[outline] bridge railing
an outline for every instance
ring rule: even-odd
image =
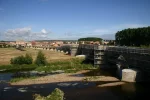
[[[107,51],[121,52],[124,53],[131,53],[144,54],[149,54],[150,56],[150,49],[139,48],[125,47],[107,47],[106,50]]]
[[[88,44],[81,44],[80,43],[79,48],[91,49],[95,49],[93,48],[98,47],[98,45]]]

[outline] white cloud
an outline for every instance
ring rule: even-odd
[[[46,33],[48,32],[44,29],[42,29],[41,31],[42,33]]]
[[[107,29],[97,29],[93,30],[92,35],[95,36],[99,36],[104,39],[115,39],[115,33],[118,31],[120,31],[124,29],[131,28],[147,27],[149,25],[143,24],[121,24],[123,25],[118,25],[106,28]]]
[[[44,39],[48,39],[49,37],[48,38],[48,33],[51,33],[49,32],[48,32],[44,29],[41,30],[41,32],[32,32],[32,28],[30,27],[25,27],[23,28],[9,29],[4,32],[6,38],[10,40],[16,40],[20,39],[25,40],[33,40]]]
[[[30,35],[31,31],[31,28],[25,27],[24,28],[10,29],[8,29],[5,33],[5,35],[9,37],[9,36],[14,37],[24,37],[25,35],[25,37]]]
[[[51,39],[77,39],[83,37],[100,37],[104,39],[114,39],[115,37],[115,33],[118,31],[128,28],[135,28],[142,27],[146,27],[149,25],[141,24],[121,24],[123,25],[118,25],[106,28],[99,28],[92,30],[85,30],[81,32],[69,32],[63,33],[65,34],[61,37],[60,38],[59,34],[53,34],[53,38],[52,36]],[[1,33],[1,38],[2,36],[6,38],[8,39],[6,40],[14,40],[18,39],[29,40],[39,40],[50,39],[49,34],[53,33],[51,31],[47,31],[47,30],[43,28],[40,32],[32,32],[32,28],[30,27],[25,27],[23,28],[9,29],[4,32],[4,33],[5,34]]]

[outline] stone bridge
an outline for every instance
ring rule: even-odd
[[[97,45],[93,45],[81,44],[79,45],[75,44],[73,45],[64,45],[60,47],[56,47],[48,46],[34,47],[32,48],[39,49],[50,50],[54,50],[60,52],[64,52],[69,54],[73,56],[80,55],[85,55],[86,57],[86,59],[93,61],[94,65],[99,67],[102,68],[112,69],[116,69],[120,75],[119,76],[119,77],[123,77],[123,73],[122,70],[127,69],[136,69],[136,71],[134,70],[130,70],[132,71],[130,72],[135,71],[135,73],[139,73],[140,71],[140,75],[142,72],[142,78],[143,76],[147,79],[145,80],[150,80],[150,49],[146,49],[134,47],[123,47],[113,46]]]
[[[147,79],[145,80],[149,80],[150,78],[150,49],[146,49],[134,47],[123,47],[115,46],[93,45],[79,45],[76,49],[72,47],[71,51],[75,51],[77,52],[72,52],[73,54],[71,55],[86,55],[86,58],[92,60],[93,60],[95,66],[98,66],[102,68],[115,69],[120,73],[119,77],[125,77],[121,75],[125,74],[122,71],[122,70],[127,69],[132,72],[135,72],[136,76],[138,73],[138,77],[143,77]],[[129,79],[124,79],[127,80]],[[127,71],[126,73],[128,73]],[[137,80],[139,80],[138,78]],[[142,79],[143,81],[143,78]]]

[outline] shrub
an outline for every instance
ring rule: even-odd
[[[46,97],[40,96],[42,95],[36,94],[35,95],[34,94],[35,100],[64,100],[64,92],[61,90],[57,88],[51,93],[51,94]]]
[[[26,57],[22,56],[23,55],[13,58],[12,57],[10,61],[11,63],[12,64],[20,64],[18,65],[25,64],[32,64],[32,62],[33,60],[31,55],[27,54],[24,56]]]
[[[19,65],[24,64],[24,60],[25,60],[24,56],[17,56],[19,57],[11,58],[10,62],[11,60],[11,64],[21,64]]]
[[[27,54],[25,56],[25,64],[32,64],[32,62],[33,60],[31,55]]]
[[[35,64],[39,65],[38,66],[42,65],[46,65],[47,63],[46,58],[42,52],[43,51],[39,51],[37,57],[35,61]]]

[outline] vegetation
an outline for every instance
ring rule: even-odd
[[[113,40],[109,41],[110,42],[106,45],[115,45],[115,41]]]
[[[1,45],[0,44],[0,48],[10,48],[12,46],[5,44]]]
[[[21,55],[25,55],[26,53],[31,54],[31,55],[33,59],[34,62],[36,58],[39,50],[37,50],[39,49],[35,50],[32,48],[24,48],[24,51],[17,50],[14,48],[0,48],[0,65],[6,65],[10,64],[10,59]],[[65,55],[62,53],[55,52],[47,50],[42,50],[42,51],[44,54],[48,62],[49,63],[55,61],[57,61],[61,59],[62,60],[67,60],[74,57],[66,55]]]
[[[21,56],[23,55],[13,58],[12,57],[10,61],[11,63],[12,64],[20,64],[18,65],[27,64],[32,64],[32,62],[33,60],[31,55],[27,54],[25,56]]]
[[[14,83],[12,82],[16,82],[26,79],[34,79],[39,77],[37,76],[31,76],[29,77],[21,77],[13,78],[8,82]]]
[[[116,44],[118,44],[122,46],[122,45],[131,46],[139,46],[143,45],[148,46],[150,45],[150,25],[149,27],[137,28],[130,29],[129,27],[129,29],[125,29],[121,31],[118,31],[115,36],[116,40]]]
[[[33,70],[37,68],[37,65],[32,64],[30,65],[25,64],[21,65],[1,65],[0,67],[0,71],[1,69],[0,73],[11,72],[16,73],[14,72],[25,71],[29,71]]]
[[[29,71],[33,70],[41,72],[40,71],[50,72],[58,70],[62,70],[66,72],[67,73],[74,72],[85,69],[93,69],[93,65],[91,64],[87,64],[83,63],[84,59],[78,58],[74,58],[66,61],[55,61],[50,63],[45,66],[42,65],[40,66],[33,64],[29,65],[25,64],[19,65],[1,65],[0,68],[1,72],[0,70],[1,73],[8,72],[12,72],[25,71]]]
[[[46,97],[42,96],[38,94],[35,94],[34,97],[35,99],[33,100],[64,100],[64,92],[61,90],[57,88],[51,93],[51,94]]]
[[[60,70],[64,71],[66,73],[72,73],[76,72],[80,70],[93,69],[93,70],[95,69],[92,64],[82,64],[82,63],[84,59],[79,58],[77,59],[72,59],[68,61],[58,61],[51,63],[46,66],[41,66],[37,67],[37,65],[14,65],[16,66],[10,65],[0,66],[0,70],[3,69],[7,69],[2,72],[15,72],[26,71],[30,71],[32,70],[41,72],[42,71],[50,73],[53,71]],[[12,82],[16,82],[26,79],[33,79],[38,77],[40,76],[31,76],[27,74],[28,75],[17,77],[18,78],[13,78],[9,81]]]
[[[25,57],[25,64],[32,64],[33,60],[32,56],[28,54],[26,54]]]
[[[92,41],[96,42],[97,41],[101,42],[103,40],[101,38],[93,37],[88,37],[86,38],[81,38],[77,40],[80,41]]]
[[[37,71],[41,71],[50,72],[58,70],[63,70],[68,73],[70,72],[74,72],[85,69],[89,69],[93,68],[93,65],[91,64],[85,64],[81,63],[85,60],[80,58],[76,59],[78,58],[74,59],[76,58],[66,61],[59,61],[53,62],[44,67],[42,66],[36,68],[35,70]]]
[[[0,41],[0,48],[7,48],[11,47],[9,44],[5,43],[5,41]]]
[[[43,51],[39,51],[37,57],[35,61],[35,64],[39,65],[38,66],[42,65],[46,65],[47,63],[46,58],[42,52]]]

